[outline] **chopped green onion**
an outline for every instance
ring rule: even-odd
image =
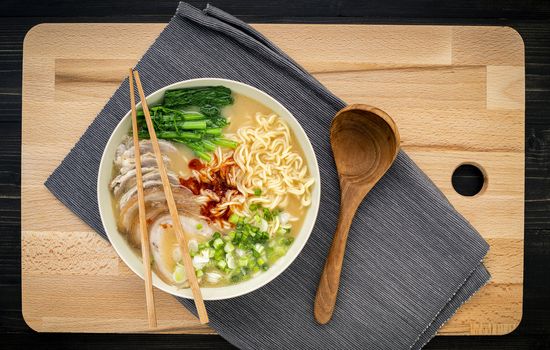
[[[238,266],[242,267],[247,266],[248,262],[248,258],[246,257],[242,257],[240,258],[239,258],[238,262]]]
[[[235,248],[233,244],[230,242],[226,242],[224,248],[224,250],[227,254],[228,253],[232,252]]]
[[[213,242],[213,247],[217,249],[218,248],[222,247],[224,245],[224,241],[220,238],[216,238]]]
[[[253,259],[249,259],[248,262],[247,267],[250,269],[252,269],[257,266],[256,261]]]
[[[176,266],[172,275],[173,278],[176,283],[182,283],[185,279],[186,276],[184,267],[183,267],[180,265],[176,265]]]
[[[207,243],[197,244],[198,250],[195,254],[201,254],[201,259],[210,260],[205,264],[196,264],[196,270],[197,276],[212,273],[223,273],[231,282],[247,280],[259,272],[266,270],[281,257],[286,254],[295,237],[289,236],[290,230],[287,228],[279,228],[272,238],[268,232],[268,227],[263,227],[271,220],[280,213],[279,209],[270,210],[257,204],[249,206],[255,209],[252,216],[242,217],[234,213],[228,218],[229,222],[235,225],[233,230],[226,233],[215,232]],[[197,229],[202,229],[201,223],[196,223]]]
[[[262,192],[260,188],[255,188],[254,191],[254,195],[257,196],[261,196]]]
[[[263,211],[263,215],[265,219],[265,220],[270,221],[274,220],[273,219],[273,216],[271,212],[270,212],[268,208],[264,208]]]
[[[216,251],[215,249],[214,259],[217,261],[221,260],[225,258],[225,253],[223,249],[217,249]]]
[[[215,257],[216,250],[212,249],[210,249],[209,248],[208,253],[209,258],[211,258]]]
[[[227,267],[231,269],[232,269],[236,268],[235,261],[233,255],[229,254],[226,254]]]
[[[262,244],[258,243],[257,242],[254,246],[254,250],[259,253],[262,253],[263,252],[265,248]]]
[[[221,269],[223,270],[224,269],[227,267],[227,264],[225,260],[221,260],[217,262],[217,266]]]
[[[196,226],[196,227],[197,230],[201,230],[203,227],[204,226],[200,223],[199,222]]]
[[[237,214],[233,213],[229,218],[228,221],[233,224],[237,224],[239,220],[239,216]]]

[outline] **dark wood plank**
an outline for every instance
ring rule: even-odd
[[[21,349],[29,349],[33,348],[44,349],[129,349],[151,350],[174,349],[198,350],[203,349],[236,349],[221,337],[216,335],[159,335],[137,334],[130,335],[116,334],[48,334],[30,333],[23,337],[16,334],[3,335],[2,344],[4,349],[18,348]]]
[[[428,344],[427,349],[550,349],[550,280],[547,275],[550,258],[550,115],[550,1],[447,1],[377,0],[369,2],[317,0],[306,2],[284,0],[280,2],[265,2],[234,0],[219,0],[215,5],[250,22],[366,23],[510,25],[519,31],[525,41],[526,57],[526,203],[524,319],[518,329],[508,336],[496,337],[437,337]],[[175,10],[176,1],[70,1],[3,0],[0,4],[0,121],[0,330],[3,348],[99,348],[112,349],[128,348],[159,349],[186,348],[195,349],[232,347],[219,336],[174,335],[140,335],[36,334],[26,326],[21,315],[20,274],[20,146],[22,42],[25,34],[33,25],[44,22],[167,22]],[[191,1],[195,5],[204,7],[205,1]]]
[[[550,14],[550,4],[545,1],[524,1],[504,0],[498,1],[484,0],[448,1],[426,0],[421,1],[409,0],[378,0],[364,1],[342,0],[338,1],[324,0],[297,1],[293,0],[269,1],[250,1],[219,0],[211,2],[216,6],[232,14],[240,17],[253,16],[276,17],[406,17],[433,18],[486,18],[543,19]],[[61,0],[55,1],[55,7],[51,2],[36,0],[4,0],[0,6],[0,12],[5,17],[46,17],[50,16],[69,17],[91,16],[96,17],[110,16],[172,14],[178,2],[173,0],[143,1],[122,0],[116,1],[107,0],[81,1]],[[189,0],[190,4],[199,7],[204,7],[208,1],[201,1]]]

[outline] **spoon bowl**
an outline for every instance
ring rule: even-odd
[[[351,105],[338,112],[332,122],[330,140],[340,180],[368,192],[383,175],[393,162],[396,156],[399,145],[399,135],[394,121],[384,112],[374,107],[366,105]]]
[[[341,197],[339,221],[320,281],[316,296],[314,308],[314,314],[317,321],[322,324],[328,323],[332,316],[337,296],[342,265],[348,233],[357,208],[364,198],[390,167],[398,154],[400,142],[400,137],[395,123],[389,115],[377,108],[362,104],[355,104],[347,107],[338,112],[332,122],[330,140],[339,177]]]

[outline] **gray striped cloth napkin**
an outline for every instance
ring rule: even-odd
[[[350,231],[337,305],[332,321],[322,327],[313,319],[313,301],[319,278],[337,221],[339,206],[339,187],[328,138],[331,119],[345,104],[260,33],[236,18],[212,6],[202,11],[185,3],[180,3],[175,16],[137,64],[147,94],[174,82],[198,77],[218,77],[241,81],[263,90],[278,100],[294,114],[310,138],[318,158],[322,180],[320,213],[310,238],[302,253],[284,273],[267,285],[247,295],[227,300],[206,302],[212,327],[235,346],[248,349],[418,349],[427,343],[442,325],[465,301],[491,278],[481,262],[489,246],[471,226],[450,204],[437,188],[404,152],[400,153],[394,165],[369,195],[359,209]],[[111,133],[121,118],[130,109],[128,82],[124,81],[75,146],[45,184],[55,196],[105,238],[96,200],[97,172],[103,149]],[[194,313],[193,301],[179,300]]]

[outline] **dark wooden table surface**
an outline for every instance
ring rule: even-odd
[[[428,344],[427,349],[519,349],[550,348],[550,1],[490,1],[386,0],[352,1],[318,0],[306,1],[294,0],[272,1],[212,0],[213,4],[249,22],[350,23],[498,25],[510,26],[518,30],[525,42],[526,71],[526,131],[525,270],[523,320],[514,332],[505,336],[467,337],[437,337]],[[219,336],[170,335],[39,334],[31,330],[23,321],[21,311],[20,241],[21,101],[22,45],[25,34],[35,24],[49,22],[168,22],[178,3],[174,0],[79,0],[0,0],[0,334],[0,348],[90,348],[115,349],[134,348],[187,349],[228,348],[232,347]],[[467,172],[456,180],[464,186],[477,181]],[[205,6],[205,1],[188,1],[197,6]]]

